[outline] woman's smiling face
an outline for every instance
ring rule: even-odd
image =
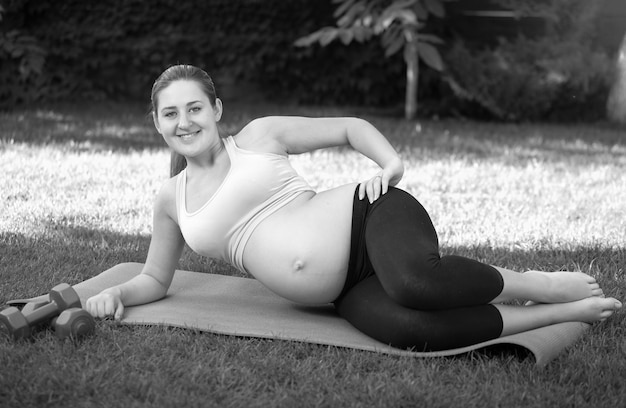
[[[178,80],[173,82],[168,86],[160,91],[157,97],[157,110],[154,114],[154,122],[158,131],[163,137],[166,143],[176,152],[188,158],[193,158],[203,153],[220,142],[217,124],[221,117],[222,111],[221,101],[217,99],[214,106],[198,83],[193,80]]]

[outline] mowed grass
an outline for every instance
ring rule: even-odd
[[[77,406],[185,406],[245,407],[290,406],[471,407],[618,407],[626,402],[626,337],[623,312],[591,328],[582,339],[541,370],[528,355],[499,350],[472,353],[452,358],[416,359],[293,342],[231,337],[173,328],[127,326],[99,320],[95,335],[77,342],[57,340],[51,331],[39,331],[32,340],[16,342],[0,338],[0,405],[4,407]],[[626,138],[624,130],[603,124],[552,125],[538,124],[506,125],[454,120],[409,122],[368,112],[362,115],[376,125],[402,153],[407,171],[401,186],[415,195],[427,208],[438,231],[443,253],[455,253],[516,270],[579,270],[595,275],[608,295],[626,299]],[[134,105],[77,105],[40,107],[0,114],[0,301],[41,294],[60,282],[75,284],[123,261],[143,261],[150,241],[152,201],[168,173],[169,155],[142,108]],[[377,170],[370,161],[344,147],[293,157],[293,163],[316,188],[322,189],[368,177]],[[269,114],[336,115],[361,114],[351,110],[270,106],[227,106],[222,132],[234,133],[254,116]],[[227,265],[200,257],[186,250],[180,268],[211,273],[238,274]]]

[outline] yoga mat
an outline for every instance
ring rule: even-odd
[[[215,333],[240,336],[289,340],[336,346],[411,357],[427,357],[450,356],[498,345],[510,345],[527,349],[534,355],[537,366],[544,366],[579,338],[590,325],[579,322],[562,323],[484,342],[467,347],[435,352],[418,352],[394,348],[371,338],[360,332],[336,314],[332,305],[316,306],[304,306],[293,303],[274,294],[254,279],[250,279],[220,275],[177,270],[167,296],[161,300],[148,304],[126,308],[122,324],[163,325],[195,329]],[[142,264],[136,263],[119,265],[74,286],[84,305],[85,301],[105,288],[121,283],[141,272]],[[36,299],[47,299],[47,294],[36,298],[17,300],[8,303],[17,304]]]

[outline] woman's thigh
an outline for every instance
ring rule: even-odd
[[[420,309],[439,309],[453,307],[485,304],[494,299],[502,290],[502,277],[495,268],[475,260],[459,256],[440,256],[437,235],[429,215],[422,205],[411,195],[399,189],[390,189],[388,193],[375,202],[368,216],[365,233],[365,239],[368,257],[385,290],[397,302],[408,307]]]

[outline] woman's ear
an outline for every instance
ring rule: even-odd
[[[215,116],[215,120],[218,121],[220,120],[223,112],[223,108],[222,101],[218,98],[216,98],[214,109]]]
[[[156,129],[159,134],[161,133],[159,124],[158,123],[157,115],[155,111],[154,113],[153,111],[152,116],[154,124],[154,125]]]

